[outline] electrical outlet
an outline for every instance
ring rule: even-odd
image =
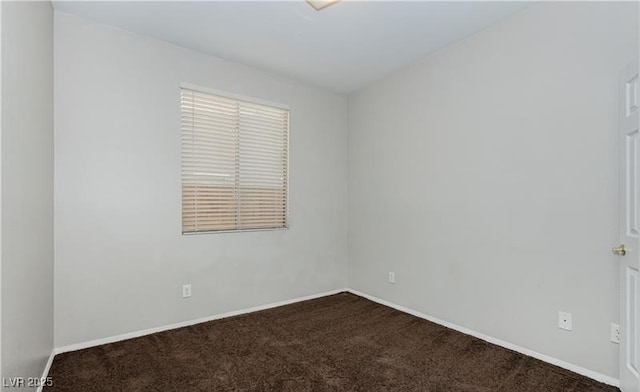
[[[611,323],[610,334],[610,341],[613,343],[619,344],[620,342],[620,326],[617,324]]]
[[[561,330],[562,329],[569,331],[572,331],[572,314],[570,313],[560,311],[559,314],[558,326]]]
[[[388,275],[388,281],[390,284],[394,284],[395,282],[395,273],[393,272],[389,272]]]
[[[190,298],[191,296],[191,284],[186,284],[182,286],[182,298]]]

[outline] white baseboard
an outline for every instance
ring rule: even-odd
[[[50,369],[52,365],[55,354],[55,348],[51,353],[45,366],[41,379],[41,381],[45,380],[48,376]],[[42,381],[35,392],[42,392],[43,388]]]
[[[54,349],[53,355],[83,349],[130,339],[164,331],[180,328],[206,322],[230,317],[273,308],[294,303],[336,294],[342,292],[349,291],[346,289],[338,289],[329,291],[282,301],[224,313],[162,326],[137,331],[123,334],[69,345],[60,347]]]
[[[465,334],[470,335],[488,342],[546,362],[612,386],[619,387],[619,380],[614,378],[546,355],[481,333],[431,316],[425,314],[415,310],[399,305],[390,302],[352,289],[347,289],[348,292],[368,299],[372,301],[438,324]]]

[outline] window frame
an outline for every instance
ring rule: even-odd
[[[223,91],[185,82],[181,82],[179,86],[179,96],[181,95],[182,89],[186,89],[249,103],[268,106],[279,109],[285,110],[289,112],[289,119],[286,131],[286,174],[287,172],[286,181],[284,216],[285,222],[285,227],[261,228],[233,229],[213,230],[191,231],[184,232],[182,221],[184,213],[182,199],[182,193],[183,187],[182,174],[180,175],[181,225],[181,235],[186,236],[209,234],[240,233],[245,232],[285,231],[290,229],[290,162],[290,147],[291,143],[290,136],[291,123],[290,114],[291,110],[289,105],[233,93]],[[180,166],[182,171],[183,160],[182,149],[182,140],[180,140]],[[182,120],[180,120],[180,128],[182,128]],[[181,104],[178,111],[182,111]]]

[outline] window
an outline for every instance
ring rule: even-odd
[[[289,109],[282,107],[181,87],[182,149],[182,233],[188,233],[287,228]]]

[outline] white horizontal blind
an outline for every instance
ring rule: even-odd
[[[289,110],[235,99],[194,90],[181,88],[182,144],[182,233],[237,230],[287,228]]]

